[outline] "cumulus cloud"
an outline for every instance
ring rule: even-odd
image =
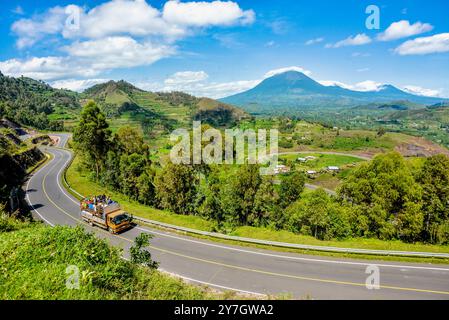
[[[111,37],[95,40],[90,40],[82,42],[76,42],[63,48],[70,56],[78,59],[89,64],[92,69],[99,70],[127,67],[131,67],[143,65],[148,65],[162,58],[167,57],[175,53],[175,49],[171,46],[160,44],[154,44],[150,42],[146,42],[140,43],[130,37]]]
[[[253,10],[242,10],[237,3],[230,1],[196,2],[181,2],[177,0],[171,0],[164,5],[163,12],[163,19],[168,22],[178,25],[202,27],[209,26],[224,26],[238,24],[250,24],[254,22],[255,18],[255,14]]]
[[[429,89],[418,86],[410,85],[408,85],[401,88],[405,91],[409,93],[422,96],[435,97],[443,97],[443,93],[442,90],[434,89]]]
[[[442,33],[427,37],[418,38],[411,40],[407,41],[396,48],[394,52],[400,55],[423,55],[435,53],[449,52],[449,33]]]
[[[326,48],[338,48],[346,46],[358,46],[368,44],[372,42],[371,38],[365,34],[363,32],[362,34],[358,34],[354,36],[350,36],[347,38],[343,40],[339,41],[334,44],[328,44],[327,43]]]
[[[145,90],[156,91],[164,91],[168,92],[173,91],[182,91],[200,97],[205,96],[218,99],[247,90],[252,88],[263,80],[244,80],[225,82],[212,82],[208,81],[209,75],[203,71],[184,71],[175,73],[164,80],[163,83],[147,82],[140,82],[135,85]]]
[[[74,91],[81,92],[90,87],[97,84],[104,83],[109,81],[109,79],[80,79],[82,80],[76,79],[68,79],[64,80],[60,80],[49,83],[52,87],[60,89],[66,89]]]
[[[0,62],[0,68],[1,72],[7,75],[17,77],[22,76],[43,80],[61,79],[69,77],[89,77],[97,75],[99,71],[92,69],[87,65],[74,61],[67,57],[60,57],[50,56],[48,57],[33,57],[25,60],[13,59]]]
[[[59,33],[63,30],[66,17],[65,8],[58,6],[50,9],[44,14],[35,15],[30,19],[23,18],[13,23],[11,30],[18,36],[18,40],[16,42],[17,47],[21,49],[26,47],[30,47],[47,35],[54,35]]]
[[[148,4],[145,0],[112,0],[94,7],[90,10],[86,10],[82,7],[74,5],[53,7],[43,14],[36,15],[28,19],[21,19],[13,24],[12,31],[18,36],[17,45],[21,48],[32,45],[46,35],[54,35],[59,34],[65,39],[80,38],[88,38],[93,39],[126,34],[134,37],[157,36],[172,40],[178,39],[186,36],[192,32],[192,28],[219,26],[244,25],[253,23],[255,19],[255,14],[253,10],[242,10],[237,3],[231,1],[195,2],[180,2],[176,0],[167,1],[162,10],[157,9]],[[70,15],[77,15],[80,23],[74,27],[69,21]]]
[[[413,24],[406,20],[402,20],[397,22],[392,23],[385,31],[386,32],[380,33],[376,38],[381,41],[388,41],[395,40],[412,36],[421,34],[433,30],[433,26],[427,23],[417,22]]]
[[[16,59],[12,59],[0,62],[0,69],[4,74],[17,77],[22,75],[36,79],[47,80],[54,80],[67,78],[76,76],[89,77],[97,75],[103,71],[118,68],[132,67],[151,64],[156,61],[162,58],[167,57],[175,53],[175,48],[161,44],[155,45],[150,42],[140,43],[129,37],[106,37],[108,38],[73,43],[61,49],[69,54],[64,57],[57,56],[43,57],[34,57],[22,60]]]
[[[162,18],[161,13],[158,9],[154,8],[145,1],[112,0],[87,11],[80,7],[78,7],[80,14],[80,28],[64,28],[62,31],[63,36],[67,38],[79,37],[90,38],[99,38],[108,36],[128,34],[134,36],[151,36],[156,35],[170,37],[180,37],[186,34],[186,30],[178,26],[169,23]]]
[[[0,68],[6,75],[17,76],[24,75],[44,80],[58,80],[78,76],[92,76],[109,69],[147,65],[176,53],[176,41],[190,35],[194,35],[198,28],[241,25],[251,24],[255,18],[254,11],[241,9],[239,5],[233,1],[193,2],[182,2],[175,0],[167,1],[162,9],[154,8],[144,0],[111,0],[90,9],[74,5],[53,7],[42,13],[16,21],[11,28],[18,38],[16,44],[20,49],[32,46],[39,41],[49,38],[56,44],[65,43],[60,49],[64,56],[36,57],[21,60],[15,59],[0,62]]]
[[[308,76],[309,76],[313,73],[312,72],[301,67],[295,66],[290,66],[292,67],[287,67],[271,70],[267,72],[264,76],[264,78],[268,78],[273,76],[277,74],[279,74],[290,71],[295,71],[303,73]]]

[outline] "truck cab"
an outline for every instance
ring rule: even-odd
[[[128,229],[130,226],[131,218],[128,213],[122,210],[120,210],[111,213],[107,215],[107,222],[108,230],[112,233],[118,233],[121,231]]]

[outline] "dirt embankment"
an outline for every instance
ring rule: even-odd
[[[439,145],[420,137],[413,137],[411,140],[405,143],[402,143],[395,147],[395,150],[401,153],[403,156],[408,157],[416,156],[421,157],[427,157],[432,156],[438,154],[444,154],[449,156],[449,150]]]

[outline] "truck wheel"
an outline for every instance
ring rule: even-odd
[[[108,231],[112,234],[114,234],[114,232],[112,228],[110,227],[109,226]]]

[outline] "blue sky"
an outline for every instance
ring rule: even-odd
[[[251,88],[267,76],[283,70],[292,69],[302,71],[326,85],[336,84],[356,90],[377,90],[382,84],[387,83],[418,94],[449,97],[449,4],[446,0],[376,1],[349,0],[343,1],[260,0],[256,1],[241,0],[219,2],[124,0],[102,1],[79,0],[65,1],[26,0],[22,1],[2,1],[0,52],[0,72],[13,76],[23,75],[41,79],[55,86],[79,90],[101,81],[125,79],[147,90],[180,90],[203,96],[221,97]],[[370,4],[379,7],[380,29],[367,29],[365,22],[369,15],[365,11]]]

